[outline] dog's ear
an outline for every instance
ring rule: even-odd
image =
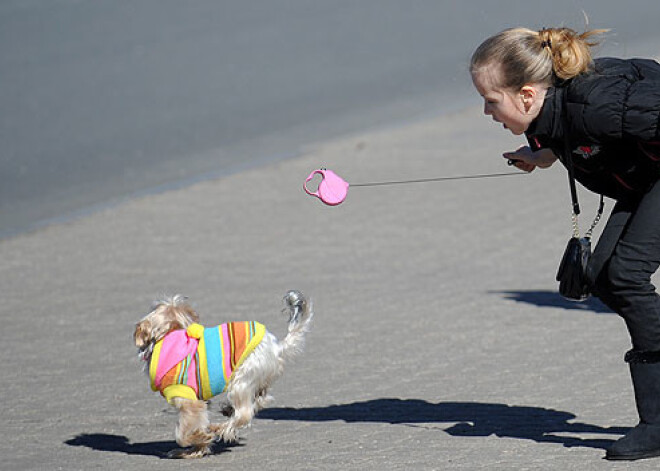
[[[199,322],[199,316],[195,310],[191,307],[187,305],[182,308],[182,312],[185,314],[186,318],[186,324],[181,326],[180,328],[185,328],[190,322],[197,323]]]
[[[151,338],[151,327],[149,321],[144,320],[135,325],[134,338],[135,344],[137,348],[144,348],[149,342]]]

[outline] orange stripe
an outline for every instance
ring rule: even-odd
[[[174,384],[178,384],[177,379],[181,370],[181,365],[177,364],[174,368],[170,369],[163,377],[161,381],[160,388],[161,392],[166,387]]]
[[[234,326],[234,347],[233,351],[232,360],[233,367],[239,364],[242,355],[246,348],[249,341],[249,330],[248,332],[249,324],[246,322],[237,322]]]

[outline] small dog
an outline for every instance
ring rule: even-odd
[[[268,388],[283,373],[284,362],[302,351],[305,333],[308,331],[313,314],[311,303],[300,291],[289,291],[284,298],[285,307],[283,311],[289,313],[288,334],[280,341],[258,322],[233,322],[208,329],[198,324],[199,316],[180,294],[156,303],[149,314],[135,325],[134,339],[140,358],[145,362],[145,370],[149,376],[152,389],[160,392],[178,411],[178,423],[175,434],[177,443],[183,448],[171,451],[168,456],[172,458],[198,458],[211,453],[211,443],[217,439],[227,442],[235,442],[237,430],[250,425],[253,416],[273,398],[268,395]],[[226,391],[227,396],[221,412],[229,418],[222,423],[210,424],[208,416],[207,399]]]

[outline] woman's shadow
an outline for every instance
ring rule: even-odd
[[[556,443],[568,447],[583,447],[605,449],[617,438],[583,438],[576,435],[587,434],[623,435],[628,427],[605,427],[579,422],[570,422],[577,417],[572,413],[537,407],[471,402],[442,402],[436,404],[417,399],[384,398],[354,403],[305,408],[272,408],[261,411],[257,418],[271,420],[289,420],[311,422],[342,421],[349,423],[363,422],[386,423],[440,430],[457,437],[465,436],[476,437],[494,435],[499,437],[532,440],[539,443]],[[123,435],[99,434],[82,434],[64,442],[68,445],[88,447],[95,450],[164,458],[169,451],[177,447],[175,441],[159,441],[139,443],[132,443]],[[213,453],[221,453],[239,444],[220,444],[214,444]],[[435,427],[435,423],[453,424],[447,428]]]
[[[540,307],[550,307],[576,311],[591,312],[598,314],[614,314],[614,312],[606,306],[597,298],[592,296],[584,301],[579,302],[568,300],[560,295],[557,291],[545,290],[519,290],[517,291],[492,291],[489,293],[499,294],[503,295],[505,299],[507,299],[522,303],[531,304]]]
[[[348,423],[359,422],[372,422],[407,425],[441,430],[453,436],[484,436],[494,435],[500,437],[531,440],[540,443],[556,443],[568,447],[584,447],[605,449],[617,438],[582,438],[575,435],[584,434],[622,435],[627,431],[628,427],[605,427],[579,422],[570,422],[577,417],[572,413],[536,407],[470,402],[443,402],[435,404],[416,399],[404,399],[384,398],[361,402],[310,408],[274,408],[261,411],[258,417],[262,419],[279,420],[291,420],[311,422],[336,421],[340,420]],[[443,423],[454,424],[446,428],[433,427],[432,423]]]

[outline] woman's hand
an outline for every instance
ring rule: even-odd
[[[545,148],[535,152],[528,146],[523,146],[516,150],[516,151],[503,153],[503,157],[508,160],[517,168],[526,172],[532,172],[536,167],[545,168],[550,167],[557,159],[552,150]]]

